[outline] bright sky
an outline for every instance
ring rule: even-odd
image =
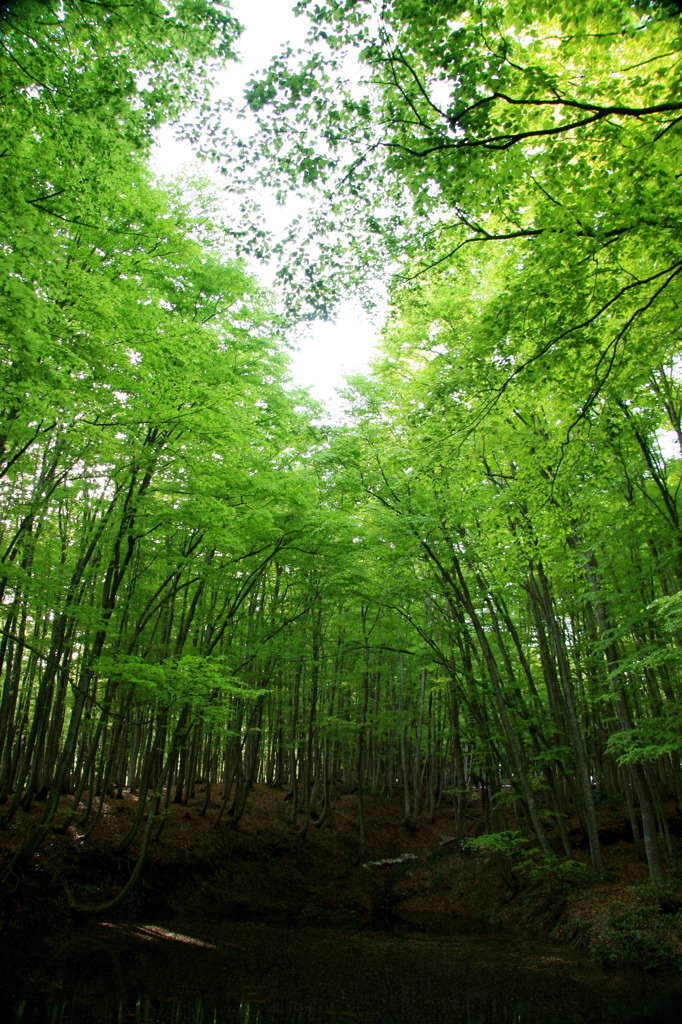
[[[340,404],[334,394],[334,388],[343,385],[343,375],[365,371],[372,356],[376,330],[362,310],[348,304],[343,307],[334,323],[317,322],[307,328],[296,341],[297,349],[292,358],[292,374],[297,385],[310,388],[313,397],[323,402],[332,413],[340,411]],[[293,0],[231,0],[232,9],[244,28],[238,47],[243,59],[241,63],[229,66],[221,87],[236,97],[240,95],[246,83],[253,73],[263,68],[283,44],[302,45],[306,29],[306,19],[292,15]],[[153,159],[154,170],[162,174],[171,175],[193,160],[192,149],[174,142],[171,129],[164,129],[159,135],[159,144]],[[264,283],[269,284],[271,280],[266,268],[255,266],[254,270]],[[201,173],[221,184],[221,176],[211,174],[210,165],[201,164]],[[281,210],[271,201],[273,209],[266,209],[267,219],[281,218]]]

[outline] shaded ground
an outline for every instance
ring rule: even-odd
[[[124,1021],[152,1024],[317,1024],[338,1019],[363,1024],[528,1024],[678,1024],[682,992],[682,978],[650,977],[586,966],[574,951],[548,956],[541,944],[388,934],[347,929],[296,928],[249,923],[197,924],[180,931],[177,926],[134,926],[105,922],[83,926],[67,934],[12,947],[10,958],[0,956],[0,1013],[7,1024],[120,1024]]]
[[[243,920],[428,932],[443,935],[536,937],[561,947],[618,946],[634,950],[632,935],[644,935],[644,953],[631,953],[632,966],[672,966],[682,952],[681,914],[667,915],[665,922],[655,913],[653,897],[646,892],[647,868],[636,856],[623,810],[602,813],[601,826],[609,875],[607,881],[589,881],[586,851],[576,824],[571,837],[585,866],[572,881],[536,869],[531,858],[516,875],[519,891],[510,890],[507,866],[485,851],[464,853],[452,838],[452,809],[441,805],[432,823],[421,818],[411,829],[403,825],[400,802],[366,795],[364,799],[367,834],[365,849],[359,857],[357,795],[337,795],[330,816],[319,828],[312,824],[304,837],[291,823],[291,805],[281,790],[257,786],[236,829],[226,817],[215,827],[221,793],[215,792],[205,818],[200,815],[204,793],[186,806],[171,804],[158,840],[153,841],[141,879],[124,903],[106,917],[121,924],[144,921],[218,922]],[[101,904],[112,898],[127,882],[135,860],[135,848],[116,858],[111,851],[116,841],[127,831],[136,807],[135,797],[107,801],[100,824],[86,844],[80,840],[78,826],[64,835],[51,834],[23,878],[11,879],[0,904],[0,923],[6,933],[23,929],[68,930],[81,917],[70,909],[64,883],[83,904]],[[0,833],[0,859],[41,812],[39,807],[29,815],[20,812],[6,831]],[[643,962],[657,942],[669,950],[663,961]],[[477,806],[471,805],[471,833],[477,830]],[[671,817],[671,831],[678,832],[680,823]],[[403,858],[396,864],[370,863]]]

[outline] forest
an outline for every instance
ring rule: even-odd
[[[675,910],[676,832],[682,797],[682,202],[682,22],[679,5],[665,0],[300,0],[311,26],[307,48],[278,54],[240,97],[216,96],[214,80],[237,52],[240,27],[226,4],[198,0],[28,0],[0,5],[0,164],[2,399],[0,434],[0,828],[14,838],[2,872],[14,888],[51,837],[77,829],[82,844],[98,832],[106,799],[135,793],[138,810],[115,852],[140,851],[123,896],[133,887],[169,806],[223,788],[218,821],[237,827],[257,783],[287,790],[290,825],[302,835],[325,822],[338,787],[357,795],[357,859],[366,846],[365,796],[400,799],[407,828],[447,803],[457,843],[485,845],[509,865],[524,851],[549,867],[573,863],[577,819],[593,879],[609,872],[598,823],[603,808],[621,805],[661,908]],[[333,314],[348,294],[370,304],[382,282],[391,298],[372,372],[346,380],[344,418],[332,424],[288,376],[288,336],[292,324]],[[166,122],[222,170],[224,192],[199,178],[160,182],[148,168],[154,133]],[[263,186],[310,203],[282,240],[267,235],[253,199]],[[243,102],[256,129],[241,137],[224,112]],[[276,287],[262,288],[252,267],[266,258],[278,266]],[[476,836],[466,824],[472,801],[482,809]]]

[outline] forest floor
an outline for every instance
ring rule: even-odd
[[[647,866],[637,857],[624,807],[601,811],[600,833],[609,875],[602,881],[590,876],[588,853],[577,821],[568,824],[579,865],[553,872],[542,868],[529,851],[515,868],[518,889],[510,889],[508,873],[496,854],[480,849],[462,851],[453,837],[453,810],[444,800],[431,822],[422,817],[408,828],[403,822],[402,799],[365,795],[366,843],[359,857],[358,796],[336,794],[329,816],[319,827],[312,823],[304,836],[291,822],[291,804],[284,791],[258,784],[252,792],[236,829],[226,815],[215,828],[222,791],[213,792],[206,816],[200,814],[205,794],[200,791],[186,804],[171,804],[158,839],[152,842],[143,872],[135,888],[117,908],[107,911],[108,921],[241,921],[403,930],[433,934],[536,939],[561,947],[589,948],[602,962],[645,967],[682,967],[682,913],[659,914],[647,883]],[[87,842],[82,842],[78,826],[50,834],[22,878],[9,878],[0,897],[0,926],[5,934],[29,930],[67,931],[80,916],[71,909],[67,888],[81,904],[103,905],[125,885],[135,863],[135,847],[116,857],[111,848],[127,832],[137,805],[134,795],[106,801],[98,827]],[[0,872],[21,835],[37,821],[42,807],[36,803],[31,813],[19,812],[0,836]],[[682,819],[671,813],[669,825],[678,856],[682,860]],[[470,835],[480,830],[480,808],[475,801],[468,812]],[[682,883],[672,895],[682,898]],[[371,863],[400,859],[392,864]]]

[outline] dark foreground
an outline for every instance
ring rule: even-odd
[[[589,967],[577,953],[551,951],[537,944],[359,932],[228,923],[222,926],[128,925],[100,921],[61,937],[41,937],[3,949],[0,1005],[3,1020],[15,1024],[209,1024],[308,1024],[345,1019],[363,1024],[643,1024],[678,1024],[682,1005],[682,979],[671,976],[647,977]]]
[[[76,826],[50,834],[28,868],[18,876],[7,875],[2,863],[41,811],[17,815],[0,835],[0,944],[6,957],[0,991],[13,1001],[10,1020],[187,1022],[248,1020],[327,1020],[334,1015],[354,1014],[361,1020],[488,1021],[666,1021],[665,1012],[666,972],[682,967],[682,913],[658,915],[644,864],[635,853],[624,808],[601,813],[600,826],[608,877],[590,878],[586,850],[577,824],[568,824],[578,860],[550,872],[530,858],[513,869],[519,886],[512,890],[492,853],[464,850],[452,838],[452,810],[444,800],[431,821],[422,818],[406,829],[400,800],[365,794],[366,844],[359,850],[357,795],[338,794],[326,821],[303,832],[284,791],[258,785],[236,829],[218,815],[221,793],[198,794],[186,805],[171,803],[135,888],[117,907],[89,915],[74,910],[70,900],[95,907],[113,899],[131,876],[138,850],[114,853],[137,808],[133,796],[105,801],[98,827],[86,842]],[[682,860],[682,823],[672,815],[669,825]],[[473,801],[468,822],[470,836],[479,831],[478,808]],[[179,1009],[162,1010],[166,999],[179,1000]],[[609,965],[613,973],[599,974],[599,965]],[[206,945],[179,940],[180,933]],[[654,1001],[661,984],[664,1003]],[[198,1009],[190,1014],[182,1000]]]

